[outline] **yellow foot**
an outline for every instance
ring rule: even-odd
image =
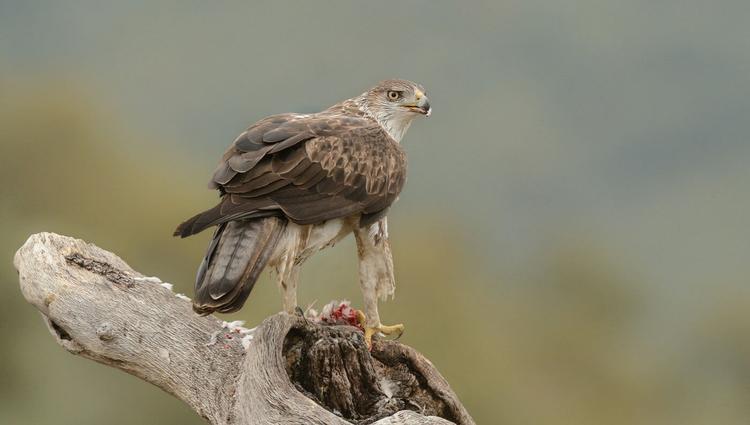
[[[388,335],[397,334],[396,339],[400,338],[404,331],[404,324],[389,325],[391,326],[379,324],[373,327],[368,327],[366,324],[366,317],[361,311],[357,311],[357,317],[361,326],[364,330],[364,336],[367,347],[370,349],[372,348],[372,337],[377,334],[381,334]]]

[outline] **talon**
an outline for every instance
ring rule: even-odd
[[[372,337],[376,334],[381,333],[385,335],[390,335],[397,333],[396,339],[399,339],[402,335],[404,331],[404,324],[388,325],[384,325],[380,324],[374,327],[368,327],[366,324],[366,317],[361,311],[357,311],[357,318],[364,332],[364,338],[368,349],[372,349]]]
[[[297,315],[304,320],[304,322],[308,325],[310,324],[305,315],[304,311],[298,306],[296,306],[294,311],[296,315]]]

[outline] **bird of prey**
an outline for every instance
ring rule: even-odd
[[[254,124],[236,138],[222,158],[208,186],[220,192],[220,201],[216,206],[192,217],[177,227],[175,236],[187,237],[217,225],[205,256],[197,272],[193,308],[197,313],[232,312],[241,308],[262,271],[267,267],[275,269],[282,292],[284,309],[292,314],[297,306],[297,291],[301,264],[315,252],[331,246],[352,232],[356,240],[359,263],[359,276],[364,304],[364,314],[361,318],[367,345],[375,333],[391,334],[403,332],[403,325],[384,326],[379,319],[377,301],[393,295],[395,286],[386,215],[389,208],[398,197],[406,180],[406,154],[399,144],[415,117],[431,115],[429,100],[422,86],[407,80],[386,80],[358,96],[345,100],[317,113],[309,114],[286,113],[267,117]]]

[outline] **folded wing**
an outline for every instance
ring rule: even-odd
[[[213,208],[195,216],[179,226],[175,233],[183,237],[200,232],[208,227],[234,220],[271,216],[283,216],[298,224],[311,224],[362,213],[362,225],[377,220],[398,197],[406,178],[406,157],[401,147],[375,122],[365,118],[319,114],[311,115],[283,114],[262,119],[239,136],[225,154],[213,175],[210,186],[222,192],[221,202]]]

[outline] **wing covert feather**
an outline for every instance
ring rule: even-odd
[[[312,115],[282,114],[266,118],[253,125],[240,135],[225,154],[212,179],[211,186],[220,189],[223,196],[221,206],[211,218],[212,223],[270,214],[282,215],[299,224],[312,224],[356,214],[373,215],[385,210],[396,200],[405,182],[406,158],[404,151],[377,123],[366,118],[319,114]]]

